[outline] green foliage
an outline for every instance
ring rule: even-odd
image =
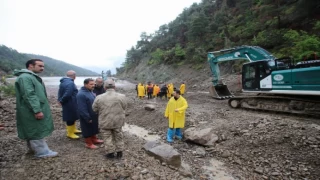
[[[151,59],[148,63],[153,64],[157,64],[161,62],[164,58],[164,51],[158,48],[157,47],[156,51],[152,52],[151,55],[152,58]]]
[[[272,52],[278,57],[291,55],[297,58],[301,58],[311,52],[317,52],[319,38],[320,22],[318,14],[319,14],[320,1],[318,0],[246,0],[202,0],[201,2],[192,4],[189,8],[185,8],[181,14],[175,19],[169,23],[161,25],[157,31],[153,34],[141,33],[141,38],[133,49],[127,51],[126,63],[121,67],[126,69],[135,68],[143,57],[151,57],[148,63],[149,65],[158,64],[168,64],[177,65],[181,62],[185,61],[196,66],[206,61],[206,56],[207,52],[235,46],[246,45],[258,45]],[[238,69],[241,65],[236,64],[234,69]],[[297,30],[304,30],[306,33]],[[290,32],[290,28],[295,32]],[[122,68],[119,72],[124,72]]]
[[[314,35],[309,35],[307,32],[303,31],[289,30],[282,36],[284,37],[286,46],[280,49],[279,52],[280,55],[284,56],[288,54],[296,59],[301,60],[302,60],[314,53],[320,51],[320,39],[319,37]]]
[[[35,58],[43,60],[45,64],[45,71],[40,75],[47,76],[64,76],[66,72],[67,71],[71,69],[77,72],[77,75],[97,75],[97,73],[90,71],[86,69],[82,68],[57,60],[45,56],[30,54],[23,54],[13,49],[7,47],[3,45],[0,45],[0,70],[5,72],[6,74],[10,74],[12,73],[14,69],[21,69],[26,68],[25,63],[30,59]]]
[[[2,93],[6,96],[10,96],[11,97],[15,96],[15,86],[11,84],[6,84],[8,85],[0,85],[0,93]]]
[[[6,96],[15,96],[15,86],[11,84],[6,81],[6,76],[2,76],[1,80],[0,81],[0,93],[5,95]]]

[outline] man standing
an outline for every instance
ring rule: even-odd
[[[185,83],[183,81],[181,85],[180,84],[180,89],[181,95],[184,95],[185,91]]]
[[[96,98],[93,104],[93,110],[99,114],[100,125],[105,144],[106,155],[105,156],[110,159],[115,158],[115,152],[118,159],[122,158],[123,154],[124,144],[122,131],[122,127],[125,121],[125,111],[127,107],[127,103],[125,95],[115,92],[115,84],[112,79],[108,79],[104,85],[106,89],[106,93]]]
[[[94,89],[95,83],[93,79],[89,78],[88,78],[84,80],[84,85],[79,91],[76,97],[77,97],[78,109],[80,117],[80,122],[82,134],[85,139],[86,145],[87,148],[91,149],[95,149],[98,147],[93,144],[98,144],[103,143],[103,141],[98,139],[97,140],[96,134],[98,134],[98,116],[92,109],[92,105],[94,101],[95,97],[95,96],[92,91]]]
[[[81,131],[77,130],[76,127],[75,121],[79,119],[79,115],[77,107],[77,101],[76,96],[78,92],[78,90],[74,82],[76,78],[76,72],[71,70],[69,70],[66,74],[67,77],[63,77],[60,81],[60,84],[58,94],[58,100],[59,102],[62,106],[62,118],[66,123],[67,133],[67,137],[71,138],[72,139],[79,139],[79,137],[74,133],[81,133]]]
[[[152,99],[153,89],[153,84],[152,86],[151,82],[148,82],[147,88],[145,89],[147,89],[147,93],[148,99]]]
[[[169,122],[169,127],[167,133],[167,142],[171,143],[173,140],[174,136],[177,136],[178,139],[182,139],[182,133],[181,128],[184,128],[185,122],[185,112],[188,107],[187,101],[181,96],[180,97],[180,92],[181,91],[177,90],[173,92],[173,96],[169,101],[166,108],[165,113],[165,117],[168,118]]]
[[[46,90],[42,80],[36,73],[41,73],[44,69],[44,64],[42,60],[38,59],[32,59],[26,62],[26,68],[28,69],[15,70],[13,75],[18,76],[15,83],[16,101],[16,116],[18,136],[19,138],[27,141],[27,145],[29,149],[29,152],[34,152],[35,157],[43,158],[44,157],[50,157],[57,156],[58,153],[50,150],[44,138],[48,136],[53,132],[54,128],[51,112],[49,104],[47,97]]]
[[[97,97],[99,95],[105,93],[105,90],[103,86],[103,79],[101,78],[96,78],[95,85],[93,92]]]

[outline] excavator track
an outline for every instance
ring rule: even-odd
[[[231,97],[228,101],[229,106],[233,108],[239,108],[257,110],[277,112],[294,114],[305,115],[309,116],[320,117],[320,100],[315,97],[302,97],[278,96],[240,96],[236,97]]]

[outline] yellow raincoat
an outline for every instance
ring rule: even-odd
[[[185,91],[185,84],[181,84],[180,89],[181,96],[182,95],[184,95]]]
[[[160,90],[159,86],[155,85],[153,89],[153,96],[156,97]]]
[[[168,118],[169,118],[169,128],[184,128],[185,122],[185,112],[188,107],[188,104],[186,100],[181,95],[178,100],[175,100],[174,97],[171,98],[168,103],[165,112],[165,117]],[[178,112],[175,112],[175,109],[178,109]]]
[[[138,96],[140,97],[144,97],[145,95],[145,87],[143,85],[139,84],[138,87]]]

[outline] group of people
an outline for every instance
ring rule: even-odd
[[[126,96],[115,91],[115,83],[111,78],[103,82],[102,78],[93,79],[89,78],[85,79],[83,87],[78,90],[74,82],[76,78],[76,72],[71,70],[66,73],[66,77],[61,78],[58,94],[58,102],[62,107],[62,120],[66,123],[67,137],[73,139],[80,139],[77,134],[81,133],[85,140],[86,147],[90,149],[97,149],[96,144],[104,143],[106,153],[105,157],[109,159],[118,158],[122,158],[124,147],[122,128],[125,122],[125,112],[127,108],[127,101]],[[18,137],[27,141],[28,152],[39,158],[57,156],[58,152],[52,151],[48,146],[44,138],[50,135],[54,129],[53,121],[44,83],[42,79],[38,74],[44,70],[44,62],[39,59],[32,59],[26,62],[26,69],[19,70],[15,70],[14,74],[18,76],[15,83],[16,97],[16,116]],[[188,106],[186,99],[182,97],[181,89],[172,91],[172,97],[167,104],[164,115],[168,120],[167,142],[171,143],[175,137],[182,140],[182,132],[181,128],[184,128],[185,120],[185,112]],[[76,122],[79,118],[81,131],[77,129]],[[103,140],[97,138],[98,132],[103,138]]]
[[[152,84],[150,81],[146,84],[148,85],[145,85],[142,83],[137,84],[136,87],[137,94],[138,98],[143,99],[147,94],[148,99],[156,98],[165,99],[169,99],[173,96],[173,92],[176,90],[177,90],[172,83],[160,85],[156,84]],[[184,95],[186,88],[186,86],[184,82],[182,82],[182,84],[180,86],[180,91],[181,95]]]
[[[85,139],[86,147],[92,149],[96,149],[95,144],[105,143],[106,158],[122,158],[123,150],[124,146],[123,137],[121,129],[124,124],[125,116],[125,111],[127,107],[127,101],[125,95],[115,92],[115,82],[111,79],[104,81],[100,78],[95,80],[90,78],[84,80],[84,86],[78,90],[74,82],[77,73],[71,70],[66,73],[66,77],[61,79],[58,94],[58,101],[62,107],[62,120],[66,123],[67,133],[67,137],[74,139],[79,139],[77,133],[81,133]],[[52,151],[48,146],[44,138],[50,135],[54,129],[53,121],[44,83],[39,75],[44,69],[44,62],[39,59],[32,59],[26,62],[26,69],[16,70],[14,73],[17,77],[15,84],[16,96],[16,116],[18,137],[26,141],[29,152],[40,158],[57,156],[58,152]],[[80,120],[81,131],[76,128],[75,120]],[[99,133],[102,135],[104,140],[99,140],[96,135]]]

